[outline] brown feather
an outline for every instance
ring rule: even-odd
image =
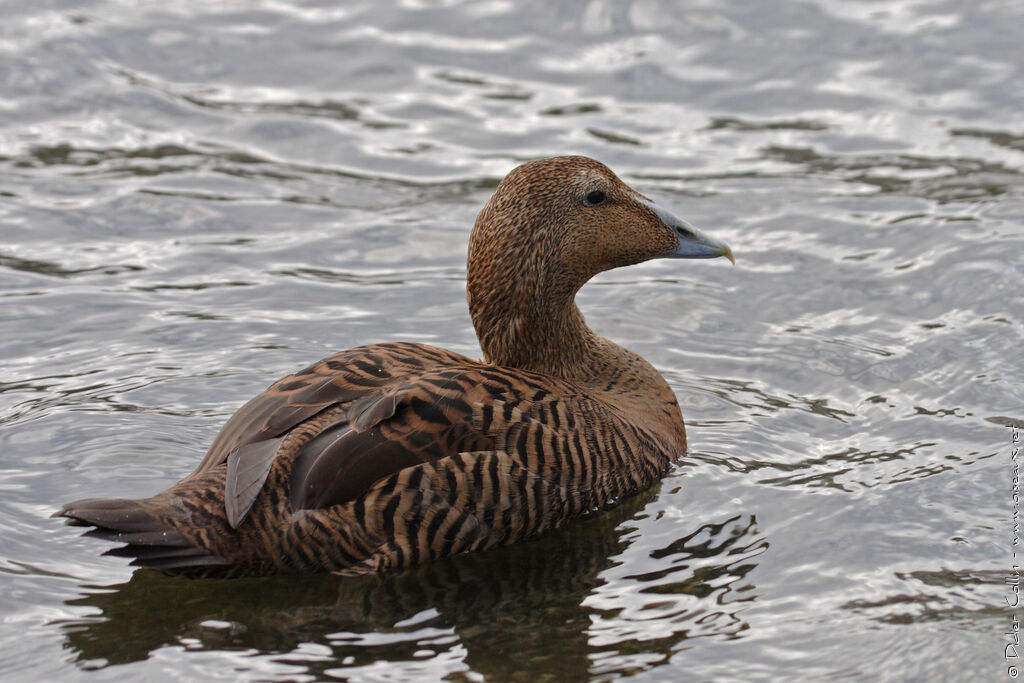
[[[350,501],[361,495],[376,481],[392,473],[421,462],[420,458],[411,453],[399,443],[383,437],[378,431],[356,432],[347,426],[330,433],[325,432],[298,451],[293,471],[290,501],[294,510],[328,507]]]
[[[229,524],[236,529],[249,511],[265,481],[276,458],[282,439],[276,438],[246,444],[235,449],[228,455],[225,491],[225,506]]]

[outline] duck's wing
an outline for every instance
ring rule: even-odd
[[[467,357],[435,347],[421,344],[396,342],[364,346],[336,353],[298,372],[280,379],[263,392],[249,401],[231,416],[220,431],[193,475],[202,473],[224,463],[231,452],[250,444],[278,437],[302,422],[333,406],[349,403],[367,395],[375,393],[433,367],[473,363]]]
[[[292,502],[299,506],[332,504],[340,498],[346,500],[361,492],[380,477],[429,458],[431,454],[412,449],[391,434],[385,437],[349,427],[349,416],[367,414],[377,421],[387,417],[388,397],[409,380],[433,368],[473,364],[467,357],[431,346],[407,343],[393,343],[360,347],[337,353],[273,384],[268,389],[245,404],[225,424],[190,480],[227,462],[224,496],[229,523],[236,529],[248,513],[275,463],[285,458],[292,472]],[[316,465],[323,456],[335,466],[327,473],[324,464]]]
[[[517,406],[515,416],[528,409],[543,410],[541,403],[574,392],[573,388],[558,381],[525,372],[482,365],[452,354],[420,360],[422,354],[405,353],[396,360],[392,355],[358,349],[333,359],[332,380],[322,379],[323,370],[306,373],[302,382],[287,378],[279,383],[288,399],[276,399],[280,392],[268,394],[282,406],[268,417],[264,397],[259,397],[241,410],[237,419],[246,421],[248,430],[236,443],[227,453],[224,504],[230,526],[237,529],[264,489],[278,500],[285,494],[291,511],[327,508],[357,500],[380,481],[404,469],[468,452],[481,452],[496,449],[496,432],[479,417],[499,405]],[[264,487],[274,468],[283,475]],[[277,503],[260,503],[272,515]],[[279,414],[287,417],[292,426],[274,420]],[[316,402],[301,398],[305,391],[316,397]],[[230,421],[224,432],[234,428]]]
[[[295,448],[290,475],[290,502],[293,510],[329,507],[351,501],[366,493],[375,482],[407,467],[438,460],[465,450],[490,447],[494,440],[474,428],[471,397],[482,392],[477,364],[460,364],[436,368],[412,375],[404,381],[370,391],[348,404],[343,412],[332,417],[314,437]]]

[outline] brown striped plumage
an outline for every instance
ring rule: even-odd
[[[484,354],[483,362],[419,343],[386,343],[342,351],[274,384],[231,416],[196,470],[168,490],[148,499],[90,499],[69,504],[57,513],[75,524],[97,527],[88,533],[127,545],[108,552],[135,558],[132,563],[186,575],[234,575],[326,570],[358,572],[394,569],[465,551],[480,550],[532,536],[649,486],[686,448],[685,428],[675,396],[660,374],[639,356],[591,332],[573,301],[577,290],[597,272],[654,258],[731,256],[728,248],[654,206],[598,162],[581,157],[563,157],[527,163],[510,173],[480,213],[469,244],[467,299]]]

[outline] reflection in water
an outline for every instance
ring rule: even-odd
[[[737,587],[754,565],[750,558],[768,546],[756,535],[754,517],[691,526],[678,540],[643,557],[630,551],[644,507],[656,499],[657,487],[557,533],[526,543],[481,554],[464,555],[391,575],[343,578],[326,574],[231,580],[187,580],[140,569],[127,583],[95,589],[67,604],[98,609],[99,614],[62,624],[68,645],[81,667],[109,666],[143,660],[160,647],[175,646],[193,650],[254,650],[305,669],[319,677],[345,677],[378,662],[467,667],[491,680],[585,680],[595,667],[601,672],[634,670],[665,661],[691,634],[733,636],[745,628],[738,614],[741,604],[751,599],[753,586]],[[635,583],[636,592],[612,584]],[[738,589],[746,598],[726,597]]]
[[[767,550],[769,544],[759,533],[755,516],[736,515],[721,522],[707,523],[660,548],[644,552],[648,557],[632,562],[628,550],[621,563],[604,574],[608,582],[596,587],[583,604],[595,609],[589,643],[594,652],[592,673],[604,674],[645,669],[667,663],[674,653],[685,647],[684,641],[707,636],[737,637],[750,627],[742,613],[757,596],[756,588],[748,579],[748,575],[757,565],[754,558]]]

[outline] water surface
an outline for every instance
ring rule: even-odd
[[[1024,121],[1023,9],[1011,2],[618,2],[177,3],[55,2],[0,6],[0,555],[0,642],[10,680],[646,680],[992,680],[1008,678],[1003,635],[1013,624],[1004,600],[1014,558],[1013,427],[1024,421]],[[189,581],[133,570],[48,516],[60,503],[85,496],[149,496],[190,472],[227,416],[271,381],[337,349],[383,340],[417,340],[479,355],[464,301],[465,245],[475,215],[501,176],[522,160],[562,153],[586,154],[606,162],[630,184],[733,246],[738,262],[655,262],[601,275],[578,300],[593,328],[643,354],[670,379],[687,417],[692,451],[658,486],[596,517],[529,543],[376,578],[294,577],[237,581]]]

